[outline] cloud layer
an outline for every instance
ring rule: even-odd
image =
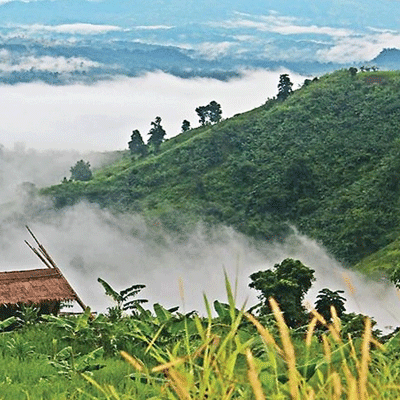
[[[195,112],[195,107],[208,104],[212,99],[220,103],[225,118],[261,105],[270,97],[276,95],[280,73],[289,71],[281,70],[275,72],[259,70],[246,72],[242,78],[224,82],[211,79],[183,79],[162,73],[151,73],[139,78],[123,78],[118,80],[87,85],[53,86],[38,83],[22,84],[11,86],[6,85],[0,86],[0,97],[5,100],[0,110],[0,143],[11,148],[15,142],[24,142],[29,147],[40,149],[72,149],[81,151],[126,149],[132,130],[139,129],[145,138],[150,128],[150,123],[156,116],[160,116],[168,137],[174,136],[180,132],[182,121],[187,118],[193,126],[198,125],[198,117]],[[303,82],[305,77],[290,73],[294,87]]]

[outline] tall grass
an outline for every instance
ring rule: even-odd
[[[270,302],[275,320],[275,326],[272,334],[270,328],[264,326],[252,315],[235,308],[229,284],[227,287],[231,319],[230,324],[223,326],[217,321],[212,319],[209,304],[205,298],[209,316],[203,320],[196,316],[197,336],[191,339],[196,345],[189,346],[184,338],[167,349],[158,347],[153,343],[149,351],[159,364],[154,367],[148,367],[134,356],[122,351],[122,357],[131,365],[137,376],[145,377],[149,385],[158,392],[152,399],[206,400],[251,399],[282,399],[337,400],[400,399],[399,361],[394,363],[389,353],[394,350],[400,342],[396,337],[385,347],[373,337],[370,318],[365,318],[364,334],[361,338],[343,337],[340,321],[332,307],[332,322],[328,323],[315,309],[302,338],[294,337],[286,324],[278,304],[271,297]],[[115,394],[109,394],[109,399],[120,398]]]
[[[147,400],[165,399],[172,400],[228,400],[233,399],[254,400],[279,400],[283,399],[304,400],[339,400],[400,399],[400,359],[398,355],[400,344],[400,333],[395,335],[383,345],[373,336],[370,318],[365,318],[363,336],[345,335],[334,308],[331,309],[332,321],[327,321],[315,310],[311,310],[309,324],[298,331],[289,329],[277,302],[270,298],[272,312],[271,319],[258,319],[252,314],[245,312],[245,307],[237,309],[229,282],[226,277],[226,286],[228,295],[227,318],[213,318],[208,298],[204,297],[208,316],[204,318],[194,315],[187,317],[180,333],[167,342],[158,340],[161,330],[157,326],[152,338],[144,335],[130,336],[132,341],[143,341],[142,345],[129,347],[138,350],[136,354],[121,350],[121,358],[110,356],[103,360],[106,367],[90,375],[86,373],[73,373],[69,379],[58,375],[49,364],[48,360],[56,350],[50,348],[50,339],[56,331],[44,324],[14,333],[0,335],[0,399],[24,400],[31,399],[98,399],[119,400],[124,399]],[[34,351],[25,354],[19,349],[20,345]]]

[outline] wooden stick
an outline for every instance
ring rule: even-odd
[[[69,286],[70,290],[74,293],[75,299],[80,306],[85,311],[87,307],[86,306],[75,291],[71,286],[54,261],[46,250],[40,243],[28,226],[26,224],[26,227],[28,231],[36,242],[43,256],[27,242],[28,241],[25,241],[31,249],[45,264],[47,266],[52,269],[55,269],[65,281],[68,286]],[[51,265],[51,266],[48,265],[47,260]],[[46,259],[47,261],[44,260],[43,255]]]
[[[39,258],[49,269],[53,269],[54,268],[50,265],[48,263],[40,253],[34,248],[25,240],[25,242],[28,246]]]
[[[26,227],[28,231],[36,242],[39,248],[39,249],[43,255],[54,268],[57,268],[56,264],[42,245],[35,236],[28,226],[26,224]]]

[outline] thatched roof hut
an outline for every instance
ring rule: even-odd
[[[30,304],[38,304],[46,300],[65,301],[69,301],[76,300],[76,294],[63,276],[56,269],[33,269],[35,270],[0,272],[0,305],[21,303]]]
[[[26,242],[47,268],[17,271],[0,272],[0,319],[5,318],[13,314],[22,305],[33,305],[39,308],[41,313],[51,313],[56,314],[60,309],[61,302],[66,301],[76,301],[84,310],[86,307],[63,275],[58,267],[50,256],[28,228],[29,231],[39,246],[38,250],[34,248]]]

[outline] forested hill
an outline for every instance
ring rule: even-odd
[[[140,212],[175,230],[184,230],[188,222],[200,220],[222,222],[250,235],[264,239],[282,238],[287,232],[289,223],[304,233],[319,240],[339,259],[352,265],[394,241],[399,236],[400,218],[399,202],[400,196],[400,72],[358,72],[341,70],[307,83],[284,101],[272,99],[259,108],[212,125],[188,131],[162,143],[159,154],[140,158],[131,157],[128,152],[124,158],[108,168],[96,172],[90,182],[70,182],[44,189],[43,193],[53,196],[57,207],[62,207],[84,199],[121,211]]]

